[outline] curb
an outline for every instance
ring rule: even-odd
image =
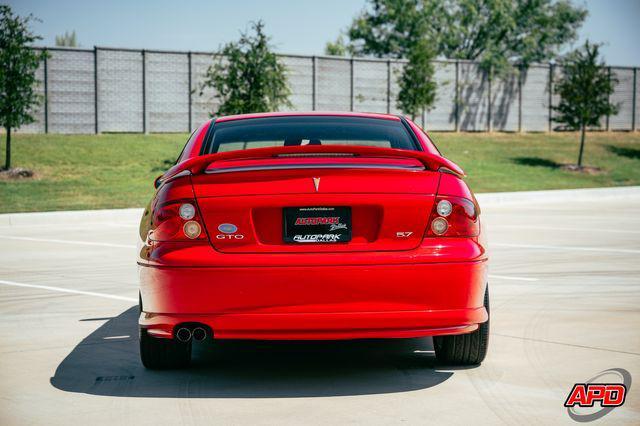
[[[640,199],[640,186],[623,187],[579,189],[489,193],[481,193],[476,195],[478,201],[482,207],[497,207],[505,205],[514,205],[532,203],[587,202],[608,199]],[[138,224],[143,210],[142,208],[129,208],[127,209],[92,210],[19,213],[0,214],[0,227],[46,225],[86,223],[101,223],[108,222],[127,225]]]
[[[0,214],[0,226],[17,226],[40,225],[73,224],[80,222],[84,224],[89,223],[100,223],[109,222],[129,225],[138,223],[143,212],[143,208],[129,208],[127,209],[91,210],[65,211],[39,212],[19,213]]]
[[[506,205],[533,203],[548,203],[569,202],[588,202],[599,201],[605,199],[623,199],[640,198],[640,186],[630,186],[628,187],[594,188],[582,189],[558,190],[530,191],[490,193],[484,193],[476,194],[476,197],[481,207],[490,207]]]

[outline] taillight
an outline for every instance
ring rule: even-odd
[[[151,227],[153,230],[150,239],[156,241],[181,241],[200,240],[207,239],[202,224],[203,223],[199,214],[195,200],[186,199],[168,202],[158,206],[154,209]]]
[[[437,196],[429,220],[429,225],[424,237],[474,237],[479,235],[480,226],[478,216],[479,212],[477,207],[474,202],[466,198],[449,196]]]

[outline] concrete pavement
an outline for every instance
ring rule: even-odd
[[[562,404],[574,383],[583,382],[603,370],[616,367],[627,369],[636,380],[640,379],[640,195],[632,191],[617,197],[594,196],[573,200],[560,196],[550,203],[525,199],[513,204],[490,198],[482,207],[492,249],[491,280],[492,314],[490,352],[482,367],[455,370],[435,363],[430,339],[373,342],[311,343],[230,343],[196,348],[193,368],[183,371],[147,372],[139,363],[137,344],[137,277],[135,261],[136,212],[99,213],[69,220],[28,220],[21,216],[11,221],[0,219],[0,424],[316,424],[424,424],[434,422],[446,424],[526,424],[573,423]],[[640,417],[640,384],[633,384],[624,405],[606,416],[599,422],[637,424]]]

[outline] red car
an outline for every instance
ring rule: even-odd
[[[487,256],[480,225],[479,206],[465,182],[461,168],[441,155],[425,132],[406,118],[391,115],[356,113],[269,113],[221,117],[205,123],[191,135],[175,165],[156,180],[156,193],[144,212],[140,227],[140,351],[143,364],[150,369],[188,366],[193,341],[225,339],[314,340],[433,337],[436,358],[447,364],[471,365],[481,363],[487,351],[489,328],[489,299],[487,285]]]

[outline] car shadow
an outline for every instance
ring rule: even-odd
[[[63,391],[106,396],[138,397],[245,398],[345,396],[402,392],[423,389],[438,385],[452,376],[451,371],[438,371],[430,338],[346,341],[340,342],[276,342],[232,341],[204,342],[194,345],[192,366],[186,370],[147,371],[139,361],[137,322],[138,311],[136,306],[112,318],[77,345],[59,365],[50,381],[54,387]]]

